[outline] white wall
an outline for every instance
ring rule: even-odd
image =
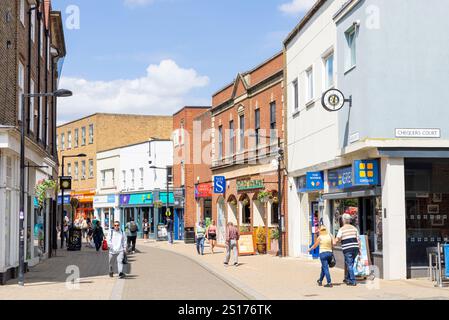
[[[113,150],[97,153],[97,194],[112,194],[117,192],[117,185],[119,181],[120,175],[120,152],[118,148]],[[103,186],[102,177],[102,170],[114,171],[114,180],[112,183],[108,178],[106,181],[105,186]]]

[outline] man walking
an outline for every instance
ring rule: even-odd
[[[167,218],[166,225],[168,238],[168,242],[171,244],[173,244],[173,232],[174,226],[173,221],[169,215]]]
[[[229,263],[231,252],[232,251],[233,251],[234,257],[234,265],[238,267],[238,251],[237,247],[239,238],[239,233],[238,229],[234,226],[232,222],[228,222],[227,226],[226,235],[226,255],[224,263],[226,267]]]
[[[109,276],[113,278],[113,265],[117,264],[118,271],[120,279],[125,277],[125,275],[123,272],[123,261],[126,249],[126,240],[124,232],[120,228],[120,224],[117,220],[114,224],[114,229],[111,230],[108,238],[109,256]]]
[[[343,216],[343,226],[339,230],[337,236],[334,240],[334,246],[340,241],[342,247],[345,260],[345,264],[347,269],[347,273],[345,273],[345,278],[344,282],[350,286],[356,286],[356,282],[353,268],[355,259],[360,252],[359,230],[351,224],[352,216],[346,213]]]
[[[135,222],[133,217],[131,217],[129,222],[126,225],[125,229],[127,237],[127,243],[128,251],[129,249],[133,255],[135,252],[136,241],[137,237],[137,233],[139,230],[137,225]]]

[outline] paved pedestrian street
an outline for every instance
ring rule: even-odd
[[[331,272],[335,286],[331,288],[317,287],[316,282],[320,269],[320,262],[303,259],[274,257],[269,255],[260,255],[239,257],[239,266],[223,266],[224,248],[217,248],[215,254],[210,254],[210,248],[206,245],[204,256],[198,255],[194,245],[177,242],[173,245],[163,242],[138,240],[137,253],[129,257],[128,274],[126,279],[110,278],[108,274],[107,253],[83,247],[81,251],[69,252],[65,250],[57,250],[57,256],[34,267],[26,274],[24,287],[19,287],[16,280],[12,280],[0,288],[0,299],[34,299],[71,300],[81,299],[94,300],[145,300],[150,299],[173,300],[206,300],[210,299],[225,300],[266,299],[272,300],[283,299],[321,299],[325,300],[334,299],[421,299],[432,300],[449,299],[449,288],[437,288],[426,279],[391,281],[378,280],[371,283],[361,283],[356,287],[351,287],[341,284],[343,273],[342,269],[333,268]],[[69,281],[77,276],[79,269],[79,279],[73,283]]]

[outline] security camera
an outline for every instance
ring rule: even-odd
[[[151,165],[152,163],[151,159],[148,163]]]
[[[357,20],[353,22],[353,26],[356,27],[360,27],[361,23],[361,21],[359,20]]]

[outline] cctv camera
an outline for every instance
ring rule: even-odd
[[[150,164],[152,164],[152,161],[147,162]]]
[[[359,20],[357,20],[353,22],[353,26],[356,27],[360,27],[361,21]]]

